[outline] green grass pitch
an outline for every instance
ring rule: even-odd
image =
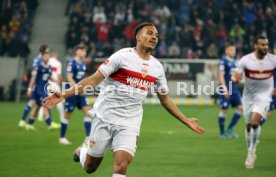
[[[275,127],[276,125],[275,112],[263,127],[260,142],[257,149],[257,160],[254,169],[248,170],[244,168],[244,162],[246,155],[246,149],[244,135],[244,122],[243,117],[236,127],[236,131],[241,137],[237,139],[221,140],[218,136],[218,128],[217,123],[218,107],[202,106],[180,106],[181,110],[188,116],[200,117],[199,124],[206,128],[207,132],[203,135],[199,135],[194,133],[168,114],[161,106],[147,106],[144,106],[144,116],[138,145],[138,149],[134,159],[128,170],[127,177],[234,177],[276,177],[276,134]],[[25,103],[0,103],[0,177],[83,177],[87,176],[100,177],[112,177],[112,165],[113,159],[112,154],[109,150],[105,155],[103,162],[95,174],[89,175],[84,172],[79,164],[74,163],[72,159],[72,151],[82,142],[84,135],[84,131],[82,119],[82,114],[79,110],[74,113],[69,125],[68,134],[68,139],[72,141],[74,145],[68,146],[63,146],[58,144],[59,131],[48,131],[45,123],[36,121],[34,125],[39,129],[35,131],[26,131],[18,127],[18,122],[23,110]],[[57,111],[53,110],[53,119],[58,122]],[[226,122],[228,124],[231,118],[229,115]],[[232,109],[229,113],[233,113]]]

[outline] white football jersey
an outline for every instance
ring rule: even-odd
[[[154,87],[154,92],[168,92],[168,87],[163,68],[160,62],[152,56],[150,56],[149,60],[145,60],[141,59],[134,48],[124,48],[113,54],[97,69],[105,76],[100,93],[94,104],[93,112],[101,119],[105,122],[117,125],[129,127],[137,129],[139,132],[142,119],[143,110],[142,105],[143,100],[147,97],[148,91]]]
[[[260,60],[256,58],[255,53],[250,53],[241,58],[238,65],[237,71],[240,72],[244,72],[246,77],[246,80],[244,88],[243,95],[244,104],[251,103],[258,103],[269,102],[271,99],[273,88],[273,71],[276,66],[276,56],[269,53],[263,58],[265,59]]]
[[[62,66],[60,61],[54,58],[50,58],[48,62],[48,63],[51,67],[52,71],[52,75],[50,75],[54,78],[52,79],[58,80],[58,75],[61,74],[62,70]]]
[[[51,67],[52,72],[51,76],[54,80],[58,80],[58,74],[59,76],[62,72],[62,65],[60,61],[54,58],[50,58],[48,62],[48,63]],[[60,91],[60,85],[59,85],[55,82],[49,81],[49,83],[50,83],[54,90],[59,91]]]

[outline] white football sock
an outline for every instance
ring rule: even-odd
[[[257,129],[255,129],[251,128],[253,129],[253,133],[252,144],[251,150],[255,150],[254,151],[256,150],[257,142],[259,138],[261,132],[261,128],[259,125]]]
[[[247,129],[245,129],[245,138],[247,146],[248,151],[249,150],[251,142],[250,140],[251,136],[251,128],[249,132],[248,133]]]
[[[39,118],[43,117],[44,109],[42,106],[39,110],[38,116]]]
[[[64,116],[64,107],[62,102],[61,102],[57,104],[56,107],[59,113],[60,119],[61,122]]]
[[[69,120],[63,117],[61,120],[61,123],[69,125],[67,124],[69,124]]]
[[[126,175],[117,174],[113,174],[112,177],[126,177]]]
[[[82,166],[83,167],[84,167],[84,163],[86,158],[87,152],[87,147],[81,147],[80,152],[80,162]]]

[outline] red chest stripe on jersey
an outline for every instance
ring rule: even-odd
[[[51,67],[52,72],[56,72],[57,71],[57,67]]]
[[[254,80],[264,80],[268,79],[273,76],[273,70],[253,70],[245,69],[245,73],[246,77]]]
[[[110,75],[109,77],[126,85],[132,86],[133,87],[138,88],[142,90],[146,90],[151,86],[153,86],[157,78],[156,78],[152,76],[147,75],[143,77],[143,74],[138,72],[133,71],[121,68],[118,71]]]

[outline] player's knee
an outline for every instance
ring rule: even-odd
[[[247,124],[247,128],[246,126],[247,130],[247,132],[250,132],[251,128],[251,124]]]
[[[241,106],[239,106],[238,109],[239,112],[243,112],[243,107]]]
[[[220,110],[221,114],[223,114],[224,117],[227,113],[227,109],[229,108],[223,108],[222,110],[221,108],[221,112]]]
[[[119,174],[125,174],[127,170],[128,166],[128,162],[124,161],[126,162],[123,161],[115,164],[114,165],[114,173]]]
[[[85,163],[84,165],[84,169],[86,172],[86,173],[90,174],[95,172],[97,169],[97,165],[96,165]]]
[[[89,167],[84,167],[84,168],[86,172],[86,173],[90,174],[95,172],[96,170],[96,169]]]
[[[252,126],[253,129],[257,129],[259,125],[259,123],[258,122],[254,122],[253,121]]]

